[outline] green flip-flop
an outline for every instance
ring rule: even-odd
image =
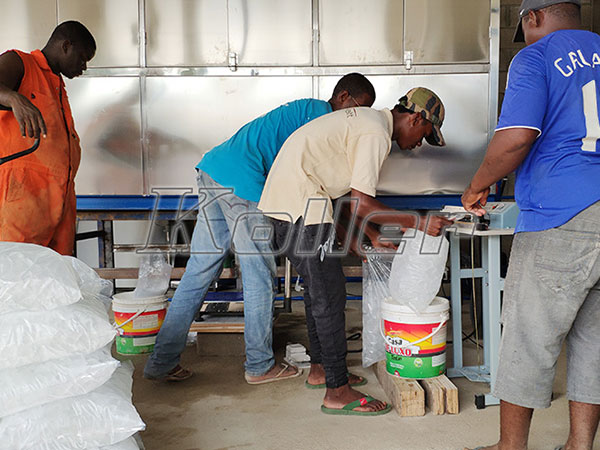
[[[382,415],[387,413],[391,411],[392,406],[388,404],[385,409],[377,411],[355,411],[354,408],[368,404],[376,399],[368,395],[366,395],[359,399],[349,403],[345,405],[342,409],[328,408],[323,405],[321,407],[321,411],[326,414],[337,415],[348,415],[371,416]]]
[[[321,384],[310,384],[307,379],[305,382],[305,387],[309,389],[323,389],[327,388],[325,383]],[[361,376],[357,376],[361,378],[361,381],[360,381],[356,383],[350,383],[351,388],[352,387],[363,386],[363,385],[367,384],[367,379]],[[352,376],[356,376],[358,375],[353,375],[349,373],[348,372],[348,377]]]

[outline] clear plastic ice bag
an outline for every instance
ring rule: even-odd
[[[111,355],[109,347],[104,347],[92,353],[84,355],[73,355],[62,358],[15,368],[0,370],[0,418],[37,406],[64,398],[85,394],[99,387],[108,380],[120,364],[118,360],[114,359]]]
[[[80,290],[84,293],[94,295],[98,295],[110,297],[112,294],[113,288],[113,284],[108,280],[103,279],[97,274],[95,270],[88,266],[82,261],[76,258],[69,256],[62,256],[72,267],[75,273]]]
[[[362,304],[363,312],[363,327],[362,338],[363,342],[362,359],[363,367],[368,367],[386,358],[385,347],[385,341],[381,332],[381,305],[385,299],[390,296],[390,292],[388,282],[390,275],[392,263],[394,257],[393,253],[371,253],[367,255],[367,259],[363,264],[363,300]]]
[[[125,440],[112,445],[100,447],[98,450],[140,450],[140,446],[138,442],[133,435]],[[95,449],[90,449],[93,450]]]
[[[394,258],[389,276],[389,290],[391,296],[397,303],[407,305],[417,312],[425,311],[439,291],[448,255],[449,242],[445,236],[432,237],[416,229],[416,235],[412,238],[407,237],[403,238],[404,245],[400,245]]]
[[[10,314],[0,315],[0,369],[12,368],[69,356],[77,354],[88,354],[110,343],[116,337],[117,332],[110,322],[107,310],[103,302],[94,297],[85,296],[79,302],[47,311],[33,312],[18,312]]]
[[[82,296],[77,277],[70,262],[61,255],[51,249],[32,244],[5,242],[0,242],[0,315],[22,311],[43,311],[75,303],[80,300]]]
[[[131,402],[132,365],[124,364],[114,372],[110,380],[92,392],[82,395],[59,400],[0,419],[0,450],[85,450],[117,444],[124,441],[138,431],[143,430],[145,425]]]
[[[141,257],[137,284],[134,293],[134,298],[146,298],[160,296],[165,294],[169,286],[170,278],[172,267],[168,262],[164,254],[160,253],[145,254]]]

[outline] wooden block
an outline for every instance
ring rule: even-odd
[[[101,278],[108,279],[138,279],[138,268],[95,268],[95,270]],[[236,278],[236,273],[235,269],[225,268],[219,276],[220,279],[231,279]],[[179,267],[172,269],[171,275],[171,279],[181,279],[185,271],[185,268]]]
[[[377,377],[388,397],[391,403],[401,417],[418,416],[423,416],[425,413],[425,393],[423,389],[416,380],[404,379],[390,375],[386,370],[386,365],[385,361],[379,361],[374,368]]]
[[[446,406],[446,414],[459,414],[459,407],[458,388],[444,375],[437,378],[445,390]]]
[[[193,322],[190,328],[189,332],[208,333],[244,333],[244,323],[212,322]]]
[[[444,385],[439,381],[438,377],[429,379],[420,380],[420,385],[424,388],[427,407],[435,415],[443,415],[446,411],[446,394]]]

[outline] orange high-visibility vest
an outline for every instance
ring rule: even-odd
[[[26,97],[40,110],[47,127],[47,138],[41,138],[40,147],[31,154],[0,165],[0,241],[28,242],[49,247],[62,254],[72,255],[75,235],[76,207],[74,179],[80,163],[81,151],[62,77],[52,72],[43,53],[37,49],[30,54],[14,50],[21,57],[24,67],[24,74],[18,92]],[[11,111],[0,111],[0,157],[15,153],[30,147],[34,143],[31,138],[23,138],[17,121]]]

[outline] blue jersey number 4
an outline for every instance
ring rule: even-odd
[[[598,139],[600,139],[600,122],[598,114],[598,110],[596,88],[596,83],[594,79],[582,87],[584,113],[586,128],[586,135],[582,140],[582,151],[589,152],[595,152]]]

